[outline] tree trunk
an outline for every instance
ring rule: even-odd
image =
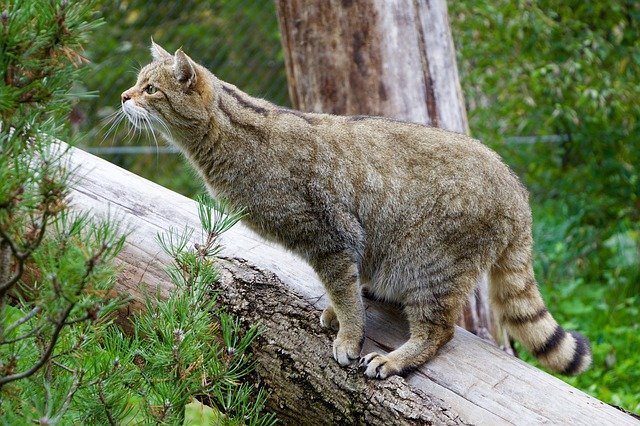
[[[319,328],[319,315],[326,302],[323,289],[315,272],[302,260],[277,246],[264,241],[239,223],[222,237],[224,259],[218,263],[222,272],[220,302],[247,324],[259,321],[264,325],[264,333],[252,346],[259,378],[271,391],[268,408],[279,415],[283,424],[455,424],[466,423],[489,424],[602,424],[633,425],[634,419],[555,378],[503,352],[458,327],[452,340],[441,349],[435,358],[404,379],[396,377],[383,381],[364,379],[361,369],[340,367],[331,356],[333,334]],[[144,299],[144,291],[166,297],[174,288],[164,269],[170,260],[159,246],[155,236],[172,228],[182,229],[186,227],[195,229],[191,243],[201,242],[196,202],[77,149],[70,149],[68,169],[78,172],[77,184],[71,195],[71,206],[94,215],[120,219],[128,234],[125,246],[117,258],[121,267],[116,290],[136,302]],[[365,353],[372,351],[386,353],[406,340],[407,326],[396,306],[367,301]]]
[[[342,115],[377,115],[430,125],[461,133],[468,133],[468,123],[458,76],[454,49],[445,0],[373,0],[369,1],[347,0],[277,0],[277,6],[288,77],[290,96],[294,107],[304,111],[332,113]],[[475,334],[498,344],[504,349],[513,353],[507,336],[494,319],[489,306],[487,288],[487,278],[483,276],[475,293],[471,295],[458,323]]]

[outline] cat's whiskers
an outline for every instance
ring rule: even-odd
[[[156,147],[156,167],[158,167],[159,159],[159,145],[157,136],[154,128],[154,124],[159,124],[159,130],[165,131],[170,134],[170,131],[166,123],[145,109],[134,104],[125,104],[123,106],[123,113],[129,120],[129,130],[126,136],[127,139],[132,133],[137,136],[135,140],[139,140],[143,132],[150,133]]]
[[[135,127],[134,120],[136,119],[130,116],[127,116],[128,120],[127,121],[127,125],[128,129],[126,135],[125,133],[124,140],[130,139],[129,138],[133,131],[135,134],[136,125]]]
[[[151,134],[155,144],[156,148],[156,167],[158,167],[159,157],[159,147],[156,135],[151,122],[150,117],[154,117],[150,114],[146,114],[148,115],[142,116],[143,120],[143,122],[145,126]]]
[[[151,124],[157,124],[161,127],[157,129],[161,132],[165,132],[165,137],[170,140],[174,140],[173,137],[172,133],[169,127],[163,119],[159,117],[154,114],[149,114],[149,116],[153,123]]]
[[[129,138],[130,135],[137,135],[136,141],[139,140],[140,136],[142,133],[143,127],[146,127],[145,118],[149,115],[147,111],[140,107],[134,104],[130,104],[127,102],[125,102],[122,109],[124,114],[128,119],[129,125],[129,129],[126,135],[125,134],[125,139]]]
[[[139,142],[144,128],[143,124],[144,124],[143,116],[139,114],[135,116],[134,136],[136,136],[136,137],[134,141],[135,143]]]
[[[117,117],[121,110],[119,109],[115,109],[115,110],[108,114],[108,115],[101,119],[102,126],[100,130],[101,130],[109,124]]]
[[[106,139],[111,133],[116,131],[122,121],[126,116],[122,110],[118,109],[109,115],[105,120],[105,124],[100,128],[101,132],[107,125],[111,125],[108,129],[104,134],[100,142],[100,146]]]
[[[136,61],[136,64],[131,67],[134,69],[130,70],[128,71],[135,74],[133,75],[139,75],[143,67],[143,65],[138,61]]]

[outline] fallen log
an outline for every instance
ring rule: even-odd
[[[353,424],[379,425],[468,424],[462,419],[439,397],[426,393],[397,377],[384,381],[368,381],[356,366],[341,369],[331,356],[332,335],[319,325],[317,309],[289,289],[273,274],[256,268],[243,259],[226,258],[220,260],[219,265],[223,275],[220,281],[221,292],[218,301],[248,325],[259,322],[264,326],[265,332],[254,344],[254,352],[258,353],[257,373],[270,392],[270,409],[277,413],[281,423],[294,425]]]
[[[327,302],[317,276],[307,264],[292,254],[263,240],[240,224],[222,236],[223,249],[220,267],[222,272],[220,301],[246,323],[263,322],[266,331],[253,345],[259,379],[272,391],[268,409],[277,412],[283,424],[528,424],[534,423],[620,425],[638,424],[634,418],[509,355],[458,327],[451,342],[442,348],[437,357],[404,379],[396,377],[383,381],[369,380],[355,367],[343,369],[331,358],[332,335],[319,327],[319,314]],[[170,261],[156,242],[155,234],[186,227],[200,229],[195,202],[78,149],[69,149],[69,167],[77,168],[80,177],[72,193],[72,205],[76,208],[118,218],[130,231],[126,246],[118,258],[123,270],[118,279],[117,291],[140,302],[145,287],[166,295],[174,288],[163,269]],[[407,328],[397,307],[367,301],[366,336],[364,353],[374,350],[387,353],[407,339]]]

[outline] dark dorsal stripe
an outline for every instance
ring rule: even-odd
[[[378,116],[370,115],[355,115],[351,116],[347,116],[347,119],[352,122],[356,122],[366,120],[380,120],[388,122],[399,123],[414,125],[425,127],[431,127],[422,123],[418,123],[404,120],[387,117]]]
[[[503,321],[512,325],[523,325],[535,322],[540,320],[545,317],[548,311],[546,307],[542,307],[541,309],[536,312],[532,314],[526,315],[517,315],[511,316],[507,314],[503,317]]]
[[[561,373],[567,375],[572,375],[576,374],[582,362],[583,356],[590,354],[590,346],[588,340],[582,335],[573,331],[569,333],[575,338],[576,342],[576,347],[571,362],[565,368]]]
[[[279,108],[275,111],[280,114],[288,114],[293,115],[304,120],[309,124],[314,124],[315,120],[310,117],[302,112],[301,111],[293,110],[286,108]]]
[[[230,95],[235,98],[238,103],[243,107],[251,110],[261,115],[267,115],[267,109],[255,104],[249,100],[244,98],[240,93],[230,87],[223,85],[223,90]]]
[[[348,116],[349,121],[360,121],[370,119],[374,119],[379,118],[381,117],[362,115],[355,115],[353,116]]]
[[[229,120],[234,126],[244,128],[253,132],[257,132],[257,126],[251,123],[239,121],[235,116],[232,111],[231,111],[225,106],[224,102],[219,99],[218,102],[218,106],[219,110],[223,112]]]
[[[559,325],[557,325],[554,332],[540,348],[533,350],[532,354],[536,357],[546,354],[552,351],[562,342],[564,338],[566,333],[563,328]]]

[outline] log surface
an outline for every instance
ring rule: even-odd
[[[458,425],[467,424],[437,395],[429,394],[397,377],[384,381],[367,380],[357,367],[341,368],[331,357],[331,334],[319,325],[317,309],[285,286],[274,274],[260,270],[243,259],[220,259],[219,266],[222,273],[218,302],[248,325],[260,322],[266,331],[253,344],[257,359],[256,372],[270,393],[268,408],[278,414],[279,423],[295,425],[344,425],[351,424],[374,425],[414,425],[435,424]]]
[[[317,276],[309,266],[299,258],[260,238],[241,224],[223,235],[223,256],[229,259],[221,263],[228,300],[240,315],[252,320],[260,317],[269,326],[263,337],[263,345],[254,348],[262,378],[273,389],[298,385],[301,393],[297,404],[281,396],[271,399],[280,402],[273,408],[285,419],[299,420],[308,412],[322,413],[322,406],[332,408],[333,417],[320,417],[318,423],[346,422],[363,423],[368,416],[399,415],[389,403],[391,393],[404,404],[405,424],[419,423],[452,424],[531,424],[535,423],[601,425],[625,425],[638,424],[634,418],[509,355],[460,328],[434,359],[405,379],[395,378],[382,382],[364,379],[362,372],[355,369],[341,369],[331,357],[331,336],[318,327],[320,311],[327,303]],[[200,228],[196,202],[78,149],[71,149],[68,156],[69,166],[77,169],[80,178],[71,195],[74,208],[92,211],[94,215],[117,217],[130,232],[124,249],[118,258],[123,270],[118,279],[117,290],[139,301],[143,299],[142,290],[146,285],[166,296],[173,288],[163,269],[170,261],[156,242],[156,235],[169,229]],[[407,337],[407,327],[398,308],[367,300],[366,340],[363,354],[373,350],[387,352],[400,345]],[[285,334],[289,331],[309,333],[307,340],[298,341]],[[284,306],[274,306],[272,311],[265,310],[270,300],[285,300]],[[284,298],[257,293],[260,286]],[[303,399],[309,389],[316,389],[317,397]],[[280,367],[274,362],[284,363],[288,356],[289,366]],[[286,357],[276,352],[277,347],[285,349]],[[252,283],[256,285],[256,294],[250,292]],[[200,242],[199,233],[194,232],[194,238]],[[269,312],[275,313],[269,318],[263,318]],[[287,372],[277,377],[278,370]]]

